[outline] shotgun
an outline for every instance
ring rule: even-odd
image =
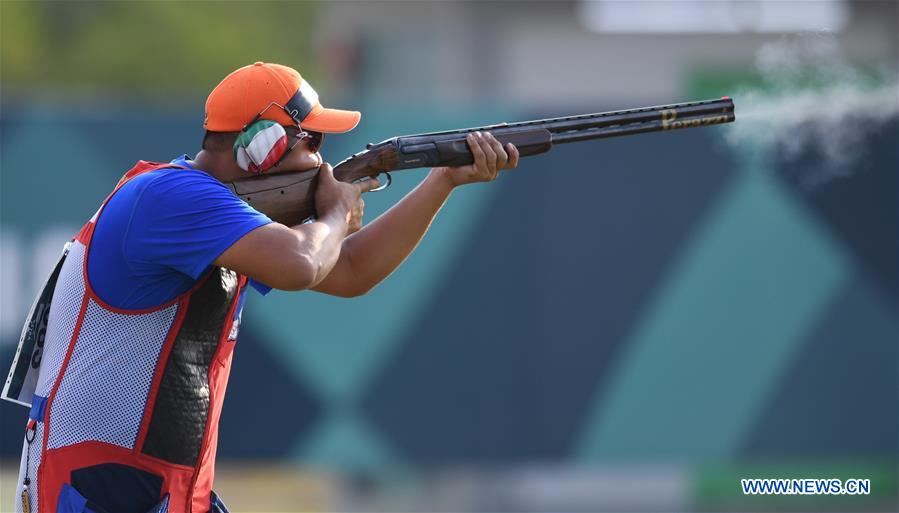
[[[379,143],[369,143],[366,149],[347,158],[334,167],[334,175],[338,180],[349,182],[386,175],[386,183],[378,191],[390,185],[390,171],[439,166],[461,166],[474,163],[466,141],[466,135],[473,131],[491,132],[501,144],[514,143],[522,157],[548,152],[554,145],[589,140],[733,122],[735,117],[733,100],[726,96],[719,99],[556,118],[395,137]],[[295,225],[315,216],[314,195],[318,168],[309,170],[274,173],[239,179],[227,184],[236,195],[275,221],[287,225]]]

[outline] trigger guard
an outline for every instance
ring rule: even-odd
[[[380,174],[382,174],[386,176],[386,182],[378,187],[374,189],[372,189],[368,192],[376,192],[381,191],[387,188],[391,185],[392,181],[392,178],[389,172],[384,172]],[[380,175],[379,173],[378,178]]]

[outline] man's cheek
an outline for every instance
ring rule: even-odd
[[[297,152],[295,151],[288,155],[281,163],[278,167],[280,171],[302,171],[319,167],[322,162],[320,155],[316,154],[311,154],[307,152]]]

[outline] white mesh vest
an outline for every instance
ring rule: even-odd
[[[248,280],[230,270],[215,267],[190,290],[166,304],[143,310],[122,310],[105,304],[87,283],[87,257],[95,222],[102,212],[103,206],[73,240],[53,293],[35,399],[26,436],[34,441],[24,444],[16,501],[17,512],[22,510],[21,495],[25,476],[31,481],[28,492],[32,512],[55,512],[74,488],[81,490],[80,495],[89,495],[90,486],[80,483],[119,482],[126,502],[143,493],[150,508],[165,499],[168,512],[209,512],[219,419],[239,323],[238,300]],[[111,197],[126,181],[142,173],[175,166],[141,161],[122,178]]]

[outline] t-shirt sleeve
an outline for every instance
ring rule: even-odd
[[[146,186],[135,203],[124,241],[125,255],[129,265],[135,268],[146,266],[165,266],[197,279],[229,247],[251,230],[272,222],[267,216],[257,211],[236,196],[223,184],[207,174],[196,171],[179,170],[156,177]]]

